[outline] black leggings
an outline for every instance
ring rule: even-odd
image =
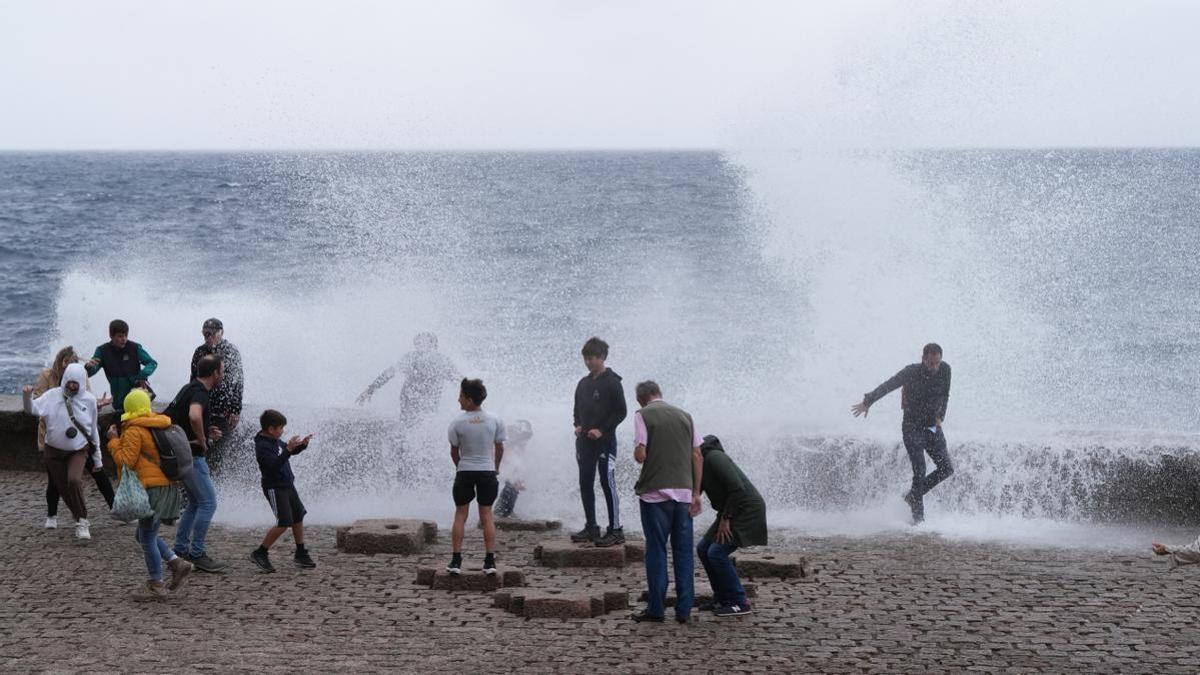
[[[94,465],[90,455],[85,466],[85,472],[91,475],[109,507],[112,508],[114,497],[114,489],[108,475],[103,471],[93,473],[92,469]],[[60,494],[53,480],[50,479],[49,472],[47,472],[48,482],[45,494],[48,517],[56,517],[60,500]]]

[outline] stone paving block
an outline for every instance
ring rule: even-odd
[[[746,578],[773,577],[784,579],[795,578],[807,578],[813,576],[806,557],[798,554],[769,551],[756,551],[754,552],[739,552],[730,557],[734,562],[739,575]]]
[[[378,553],[399,554],[412,554],[422,552],[427,544],[435,543],[437,539],[437,527],[436,522],[407,519],[371,519],[355,521],[352,525],[339,528],[336,532],[336,541],[339,548],[349,553],[374,554]]]
[[[428,586],[435,590],[492,591],[502,588],[525,586],[524,572],[517,569],[498,567],[498,574],[488,575],[481,571],[465,571],[457,575],[451,574],[444,569],[433,567],[418,568],[415,583]]]
[[[562,528],[562,522],[558,520],[538,519],[502,518],[495,518],[496,529],[504,531],[523,531],[542,532],[558,530]]]
[[[645,542],[641,540],[628,540],[624,546],[626,563],[640,562],[644,562],[645,556]]]
[[[579,591],[552,589],[516,589],[498,591],[494,596],[494,606],[528,618],[590,618],[603,615],[608,612],[629,607],[627,592],[622,589],[590,589]]]
[[[587,544],[578,544],[567,541],[553,540],[541,543],[534,549],[534,557],[543,565],[550,567],[624,567],[626,563],[625,547],[619,546],[600,548]]]

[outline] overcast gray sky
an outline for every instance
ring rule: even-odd
[[[993,146],[1200,145],[1200,51],[1194,47],[1200,1],[915,2],[661,2],[605,1],[309,2],[305,1],[87,2],[0,0],[0,149],[239,149],[284,148],[458,149],[483,148],[724,148],[762,145]]]

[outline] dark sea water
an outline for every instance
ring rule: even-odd
[[[1145,150],[939,151],[881,154],[626,153],[0,154],[0,392],[16,393],[63,343],[88,352],[106,339],[107,321],[120,316],[160,362],[157,389],[181,386],[203,319],[218,315],[247,358],[247,400],[302,409],[345,409],[366,383],[410,347],[413,334],[430,329],[463,372],[486,378],[495,410],[534,420],[549,445],[558,444],[585,337],[601,334],[614,345],[609,363],[632,384],[652,376],[711,429],[745,439],[795,437],[895,439],[899,402],[886,398],[867,422],[849,419],[847,406],[918,355],[924,341],[940,341],[956,375],[947,429],[999,455],[1007,443],[1137,445],[1144,436],[1178,447],[1196,446],[1200,373],[1200,151]],[[381,418],[394,414],[394,391],[383,390],[368,412]]]

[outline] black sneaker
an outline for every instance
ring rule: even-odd
[[[920,524],[924,519],[923,500],[914,496],[910,490],[903,497],[904,501],[910,506],[914,525]]]
[[[495,553],[487,553],[485,557],[482,569],[485,574],[491,576],[496,575],[498,571],[496,567],[495,558]]]
[[[590,542],[596,541],[599,537],[599,526],[585,526],[583,529],[570,535],[570,540],[575,543]]]
[[[636,622],[654,622],[661,623],[664,621],[664,617],[660,615],[658,616],[650,614],[645,610],[632,614],[631,619]]]
[[[609,547],[624,544],[625,540],[623,533],[623,528],[608,529],[605,535],[595,540],[593,544],[597,547]]]
[[[715,611],[715,615],[721,618],[741,616],[752,613],[751,607],[746,604],[733,604],[720,607]]]
[[[311,557],[307,550],[298,550],[294,556],[294,563],[299,567],[307,569],[315,568],[316,564]]]
[[[263,572],[272,573],[276,571],[269,559],[269,553],[256,549],[250,554],[250,558]],[[198,559],[191,562],[199,569],[201,569],[198,564]]]
[[[229,566],[225,562],[212,558],[205,552],[202,556],[189,558],[189,560],[197,570],[208,573],[218,573],[223,571]]]
[[[459,575],[462,571],[462,555],[458,553],[454,553],[450,562],[446,568],[447,572],[453,575]]]

